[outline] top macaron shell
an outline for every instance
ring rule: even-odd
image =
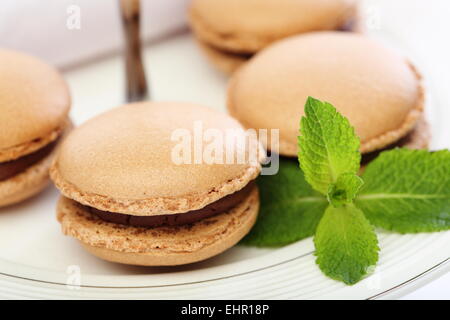
[[[218,48],[232,52],[255,53],[275,40],[298,33],[321,30],[331,30],[341,27],[351,17],[355,15],[357,5],[355,0],[229,0],[193,0],[190,9],[190,18],[191,24],[197,36],[203,41]]]
[[[361,140],[361,151],[364,153],[380,149],[398,140],[410,131],[422,115],[424,99],[420,76],[404,57],[370,39],[356,34],[333,32],[318,32],[285,39],[264,50],[234,75],[229,88],[228,104],[229,112],[247,127],[254,128],[280,129],[280,154],[294,157],[297,153],[297,141],[299,122],[304,113],[304,104],[309,96],[332,103],[340,112],[350,120]]]
[[[56,69],[33,57],[22,53],[8,50],[0,49],[0,161],[9,161],[34,151],[57,138],[61,130],[65,126],[70,106],[70,95],[66,83]]]
[[[171,155],[174,146],[180,142],[170,139],[175,129],[186,129],[192,132],[195,121],[202,120],[203,130],[214,128],[223,131],[227,129],[242,129],[241,125],[229,116],[205,107],[183,103],[137,103],[117,108],[90,120],[75,130],[64,142],[51,170],[52,178],[64,195],[81,203],[101,210],[138,215],[152,215],[178,213],[198,209],[244,187],[259,174],[261,164],[248,162],[241,164],[177,164],[173,162]]]

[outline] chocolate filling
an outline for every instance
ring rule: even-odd
[[[255,183],[253,180],[241,190],[225,197],[204,207],[202,209],[190,211],[184,213],[152,216],[136,216],[99,210],[95,208],[84,206],[93,214],[94,214],[104,221],[137,227],[145,227],[172,226],[190,224],[206,218],[226,212],[239,204],[247,197],[253,188]]]
[[[57,143],[58,139],[57,139],[44,147],[32,153],[11,161],[0,163],[0,181],[6,180],[20,173],[21,173],[47,156],[51,153]]]

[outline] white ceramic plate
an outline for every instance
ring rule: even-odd
[[[379,231],[381,254],[376,272],[356,285],[350,287],[324,277],[314,263],[312,239],[307,239],[279,249],[257,249],[238,246],[221,255],[204,262],[182,267],[170,268],[150,268],[123,266],[102,261],[84,251],[75,239],[63,236],[55,219],[55,206],[59,192],[50,186],[44,193],[19,205],[0,210],[0,298],[43,298],[190,299],[216,298],[225,299],[269,299],[312,298],[333,299],[398,297],[450,270],[450,263],[446,263],[450,255],[450,232],[412,235],[399,235]],[[188,34],[181,34],[147,48],[145,56],[152,85],[153,100],[173,100],[195,102],[224,110],[226,79],[207,64]],[[120,57],[112,57],[66,73],[74,98],[72,116],[77,125],[93,116],[121,103],[123,95],[123,77]],[[438,148],[449,147],[450,135],[444,126],[449,117],[439,100],[439,95],[432,92],[433,105],[429,117],[433,125],[435,139],[434,146]],[[73,286],[78,280],[82,281],[80,287]]]

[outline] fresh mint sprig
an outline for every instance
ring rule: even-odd
[[[372,226],[365,217],[363,212],[357,208],[352,204],[347,204],[339,207],[329,206],[319,224],[314,238],[314,242],[316,249],[317,263],[324,274],[333,279],[342,281],[347,284],[354,284],[360,280],[368,271],[370,267],[375,265],[378,260],[378,241]]]
[[[316,230],[314,240],[318,265],[324,274],[334,279],[343,281],[347,284],[353,284],[359,281],[378,260],[378,242],[375,232],[361,210],[355,207],[353,202],[363,184],[363,180],[356,175],[360,167],[361,155],[359,151],[360,141],[348,120],[343,116],[329,103],[320,101],[309,97],[305,106],[305,116],[301,120],[299,142],[299,162],[307,180],[313,188],[326,195],[329,205]]]
[[[316,262],[325,275],[348,284],[354,284],[361,280],[378,261],[378,241],[372,225],[401,233],[430,232],[450,229],[450,150],[430,152],[423,150],[396,149],[384,152],[367,166],[362,176],[358,176],[360,164],[359,140],[349,122],[331,104],[308,97],[305,107],[305,116],[301,119],[299,143],[299,160],[301,170],[295,169],[295,161],[281,159],[279,175],[259,177],[258,184],[261,191],[261,204],[260,217],[249,235],[244,239],[244,243],[259,246],[275,246],[284,245],[314,235]]]
[[[366,182],[355,202],[358,207],[362,210],[373,225],[389,230],[404,233],[430,232],[448,230],[450,226],[450,152],[446,150],[431,152],[424,150],[395,149],[395,150],[382,152],[378,158],[367,166],[362,176]]]
[[[260,195],[260,208],[257,221],[250,233],[242,242],[247,245],[262,247],[273,247],[285,245],[314,235],[317,226],[328,205],[326,197],[313,189],[306,181],[303,173],[298,167],[298,161],[294,159],[280,158],[279,172],[275,175],[264,175],[259,177],[257,181]]]
[[[352,174],[356,174],[360,168],[361,155],[359,151],[360,142],[348,120],[340,114],[337,111],[331,104],[309,97],[305,106],[305,116],[301,120],[301,133],[299,137],[299,153],[300,165],[305,175],[307,182],[316,190],[327,196],[327,194],[331,185],[336,183],[341,175],[348,173]]]

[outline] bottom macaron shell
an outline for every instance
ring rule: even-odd
[[[77,202],[62,196],[58,204],[57,217],[61,224],[64,234],[74,237],[80,241],[86,250],[104,260],[125,264],[147,266],[170,266],[186,264],[201,261],[219,254],[233,246],[249,232],[256,220],[259,207],[259,201],[258,190],[256,186],[243,202],[229,211],[197,222],[189,225],[148,228],[139,228],[106,222],[93,215]]]
[[[426,120],[423,117],[417,124],[415,128],[406,136],[399,142],[399,146],[412,149],[428,149],[431,138],[430,126]]]
[[[232,74],[236,71],[249,60],[253,56],[250,54],[235,54],[231,52],[227,52],[214,47],[215,46],[210,45],[197,37],[196,42],[210,62],[219,70],[228,75]],[[342,27],[340,31],[347,32],[363,33],[366,31],[361,16],[361,14],[358,9],[353,18],[352,18]]]
[[[250,59],[251,59],[252,55],[238,54],[233,54],[233,53],[220,50],[206,43],[199,39],[197,39],[197,43],[200,48],[207,58],[217,69],[226,74],[229,75],[233,74],[236,71]],[[355,17],[351,22],[351,25],[349,25],[350,30],[341,30],[344,32],[349,32],[364,33],[364,28],[359,17]]]
[[[250,56],[228,53],[215,48],[197,39],[198,45],[201,49],[210,62],[219,70],[226,74],[230,75],[234,72],[246,62],[249,60]]]
[[[61,141],[58,144],[47,156],[24,171],[6,180],[0,182],[0,207],[12,205],[20,202],[37,194],[50,184],[49,172],[52,162],[55,156]],[[60,139],[64,139],[73,128],[73,123],[69,119]]]
[[[371,153],[366,154],[362,155],[361,170],[361,174],[368,164],[378,157],[381,152],[392,149],[398,147],[402,148],[415,149],[428,149],[431,138],[431,134],[429,124],[423,117],[418,123],[413,131],[411,132],[396,143],[382,150],[378,150]]]
[[[30,167],[23,172],[9,179],[0,182],[0,207],[11,205],[19,202],[35,195],[44,189],[50,183],[49,174],[49,169],[54,156],[54,151],[43,159]]]

